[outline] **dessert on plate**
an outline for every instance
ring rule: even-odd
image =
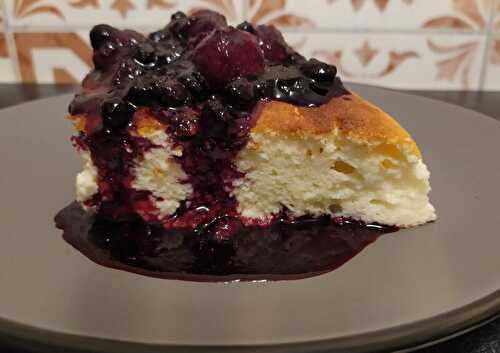
[[[107,25],[96,25],[90,33],[95,68],[87,75],[69,108],[69,117],[79,133],[72,140],[84,162],[83,170],[76,178],[77,200],[87,211],[117,221],[133,218],[171,230],[209,231],[215,239],[229,239],[243,227],[265,227],[280,222],[329,217],[334,222],[341,223],[346,220],[400,227],[416,226],[436,219],[435,212],[429,201],[429,172],[414,140],[392,117],[343,86],[334,66],[302,56],[289,46],[275,27],[244,22],[236,27],[229,26],[222,15],[205,9],[188,16],[180,12],[175,13],[167,27],[146,36],[131,30],[119,30]]]

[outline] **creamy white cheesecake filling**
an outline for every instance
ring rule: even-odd
[[[347,139],[336,134],[300,138],[252,133],[250,141],[237,157],[236,164],[239,170],[245,173],[244,177],[235,181],[233,193],[239,204],[238,210],[243,217],[253,219],[267,219],[277,213],[285,206],[296,216],[309,214],[317,216],[326,214],[352,217],[363,221],[407,227],[420,224],[436,219],[435,211],[428,198],[429,187],[429,172],[422,160],[404,147],[387,144],[368,144]],[[133,189],[150,191],[152,195],[151,202],[158,208],[154,216],[161,218],[173,214],[184,200],[188,199],[192,192],[192,186],[182,181],[188,177],[173,157],[182,155],[182,150],[174,149],[166,133],[160,129],[146,136],[156,146],[137,159],[132,172],[134,176]],[[90,199],[97,191],[97,171],[87,151],[81,151],[85,169],[77,175],[77,199],[81,202]]]
[[[237,161],[238,168],[245,173],[245,177],[234,182],[234,194],[238,202],[241,215],[248,218],[267,218],[278,212],[285,206],[296,216],[311,214],[317,216],[325,214],[347,216],[367,222],[376,222],[389,225],[410,226],[424,223],[436,219],[435,212],[428,199],[429,185],[429,172],[421,159],[408,151],[400,150],[396,146],[387,144],[369,145],[339,137],[335,134],[324,136],[311,136],[300,138],[252,133],[250,142],[239,154]]]
[[[97,177],[97,169],[93,163],[89,152],[84,150],[79,150],[79,153],[83,161],[83,168],[81,172],[77,175],[76,180],[76,198],[85,208],[84,202],[90,199],[98,192]]]
[[[166,133],[160,129],[142,137],[149,139],[156,146],[147,151],[143,156],[137,158],[132,169],[133,180],[132,186],[135,190],[142,191],[149,191],[152,195],[150,201],[156,208],[154,216],[160,219],[174,213],[180,205],[180,202],[188,198],[192,191],[191,184],[181,182],[187,178],[180,165],[173,160],[173,156],[179,156],[183,151],[174,149]],[[97,177],[97,169],[91,160],[89,151],[80,150],[80,154],[84,162],[83,170],[77,176],[76,180],[77,200],[82,204],[98,192]]]
[[[181,201],[185,200],[192,192],[192,188],[190,184],[181,182],[188,178],[180,165],[172,157],[182,155],[182,149],[174,149],[166,133],[162,130],[158,130],[150,134],[142,136],[149,139],[156,146],[145,153],[135,161],[135,168],[133,168],[133,173],[134,177],[132,187],[137,190],[141,190],[150,191],[154,198],[151,200],[159,212],[155,215],[159,218],[163,218],[174,213],[180,205]]]

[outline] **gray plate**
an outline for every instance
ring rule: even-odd
[[[0,232],[0,333],[18,341],[30,341],[45,345],[111,352],[204,352],[239,351],[253,352],[356,352],[407,347],[448,335],[476,324],[500,311],[500,222],[499,211],[500,189],[497,184],[500,179],[500,123],[480,114],[440,102],[371,87],[352,85],[355,90],[397,117],[416,139],[432,172],[432,198],[440,219],[432,224],[384,236],[337,271],[310,279],[264,283],[197,283],[149,278],[98,266],[66,244],[51,220],[56,212],[72,200],[74,191],[74,176],[81,165],[69,142],[72,127],[63,118],[70,95],[43,100],[1,111],[0,148],[2,159],[0,178],[1,211]]]

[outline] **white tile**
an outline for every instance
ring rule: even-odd
[[[2,57],[1,59],[0,57],[0,82],[4,83],[8,83],[17,82],[17,80],[12,60],[11,59]]]
[[[55,32],[51,33],[43,32],[20,32],[14,34],[21,78],[23,82],[30,83],[79,83],[88,72],[92,66],[91,59],[91,52],[88,36],[88,29],[74,32]]]
[[[397,88],[430,89],[477,89],[479,85],[479,79],[485,43],[483,35],[454,35],[436,34],[432,35],[418,34],[354,34],[338,33],[334,34],[318,33],[314,34],[289,33],[285,35],[291,43],[299,47],[299,51],[308,56],[313,56],[325,61],[329,61],[337,65],[343,80]]]
[[[29,31],[40,28],[63,29],[73,29],[90,27],[98,23],[106,23],[120,27],[155,30],[164,26],[169,22],[171,14],[179,10],[189,12],[199,8],[210,8],[225,13],[231,23],[239,23],[243,18],[243,3],[238,0],[228,1],[178,0],[69,0],[65,1],[55,0],[42,0],[34,2],[30,0],[17,0],[19,6],[15,6],[16,0],[5,0],[7,12],[10,22],[16,31],[25,30]]]
[[[497,4],[496,3],[496,8],[494,20],[492,24],[493,28],[495,32],[500,33],[500,0],[496,0]]]
[[[311,24],[318,28],[366,29],[415,30],[427,27],[434,29],[455,30],[483,30],[487,24],[492,5],[494,0],[478,0],[462,1],[460,5],[456,0],[314,0],[307,1],[301,0],[276,1],[260,0],[247,0],[251,7],[247,18],[260,23],[274,23],[281,24],[285,27],[298,27]]]
[[[0,82],[16,82],[16,77],[14,65],[12,60],[9,56],[7,45],[7,41],[4,30],[5,24],[3,17],[2,7],[3,5],[2,0],[0,0]]]

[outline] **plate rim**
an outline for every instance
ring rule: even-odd
[[[497,317],[500,313],[500,289],[465,306],[411,323],[391,327],[381,330],[373,331],[337,338],[271,344],[209,345],[152,344],[79,335],[54,331],[19,323],[11,320],[0,318],[0,336],[19,346],[30,344],[40,345],[48,351],[54,349],[71,349],[80,352],[89,352],[96,351],[104,353],[165,353],[166,351],[174,353],[236,352],[241,353],[265,353],[324,352],[336,352],[365,353],[382,350],[396,351],[414,349],[434,343],[478,327]]]

